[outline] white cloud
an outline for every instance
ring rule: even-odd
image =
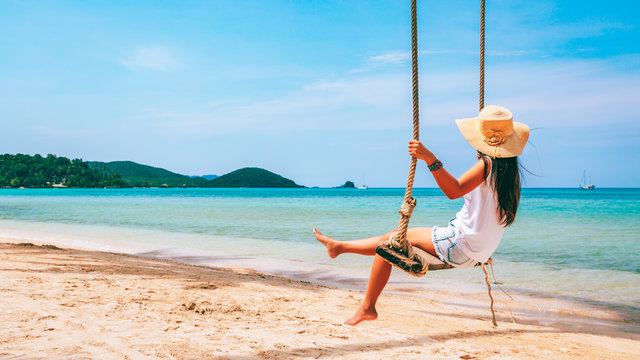
[[[368,57],[361,66],[350,71],[353,73],[361,73],[388,67],[404,65],[410,63],[411,59],[411,52],[407,51],[400,51],[396,50]],[[419,51],[419,56],[440,55],[460,55],[479,56],[479,50],[449,49],[428,49]],[[489,56],[510,57],[517,57],[539,52],[534,50],[495,50],[487,49],[485,53]]]
[[[640,72],[634,71],[619,72],[612,68],[611,61],[557,61],[545,64],[531,65],[514,65],[503,69],[488,83],[496,88],[493,92],[497,101],[508,103],[517,111],[537,122],[542,126],[557,127],[584,126],[605,126],[617,128],[635,123],[640,116],[640,109],[637,105],[640,91]]]
[[[162,46],[144,46],[136,48],[130,56],[125,59],[119,61],[120,64],[132,70],[146,70],[165,71],[175,69],[181,65],[169,48]]]
[[[365,59],[362,65],[350,71],[352,73],[358,73],[369,72],[369,71],[391,65],[402,65],[406,63],[411,60],[411,53],[407,51],[402,51],[396,50],[377,55],[371,56]]]
[[[408,51],[395,51],[373,56],[368,58],[368,62],[380,64],[384,65],[387,64],[399,64],[404,63],[411,59],[411,53]]]
[[[345,78],[334,81],[323,80],[303,86],[298,90],[270,99],[257,100],[237,99],[233,101],[217,102],[215,108],[205,104],[189,111],[173,110],[160,110],[148,113],[144,117],[155,122],[158,131],[173,137],[207,136],[250,131],[261,133],[289,131],[331,130],[335,131],[401,129],[410,128],[411,102],[410,74],[396,72],[382,75],[362,74],[356,76],[346,74]],[[640,116],[640,109],[637,105],[637,96],[640,92],[640,72],[621,72],[615,67],[627,68],[612,61],[558,61],[539,64],[518,64],[488,68],[486,78],[486,104],[498,103],[510,108],[518,118],[534,127],[608,126],[620,128],[633,125]],[[477,113],[478,74],[474,68],[464,72],[431,72],[421,74],[421,115],[423,128],[433,125],[438,126],[449,124],[456,118],[472,116]]]
[[[410,91],[404,75],[388,75],[358,78],[350,81],[333,82],[321,81],[303,86],[300,90],[274,99],[258,101],[238,101],[219,106],[214,109],[208,109],[204,106],[198,111],[187,112],[171,111],[159,111],[147,113],[144,117],[157,119],[156,126],[162,132],[172,136],[191,136],[214,135],[247,131],[281,131],[287,129],[295,129],[299,130],[328,128],[341,129],[352,129],[359,128],[365,120],[368,128],[398,127],[393,123],[387,122],[387,117],[380,114],[397,114],[406,111],[403,100],[409,96]]]

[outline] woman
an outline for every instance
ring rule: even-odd
[[[426,162],[439,187],[448,198],[454,199],[464,196],[466,202],[446,228],[432,227],[409,228],[407,232],[407,240],[412,244],[438,257],[443,261],[459,268],[469,268],[480,262],[486,262],[496,249],[502,237],[505,228],[514,222],[520,198],[520,179],[517,156],[521,155],[529,136],[529,128],[522,123],[514,122],[511,112],[504,107],[492,105],[484,108],[476,118],[462,119],[456,122],[463,136],[477,151],[478,161],[458,179],[449,174],[435,155],[416,139],[409,142],[409,154]],[[378,243],[387,241],[392,233],[370,238],[351,241],[339,241],[326,236],[314,229],[316,239],[325,246],[330,257],[334,258],[343,253],[351,253],[375,256],[365,297],[359,309],[344,324],[354,325],[366,320],[375,320],[378,316],[375,307],[376,301],[387,283],[391,272],[391,265],[375,253]]]

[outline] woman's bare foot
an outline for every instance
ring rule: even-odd
[[[357,310],[357,311],[354,315],[354,316],[344,322],[344,324],[354,326],[358,324],[363,321],[369,321],[376,320],[378,316],[378,315],[375,309],[367,310],[361,308]]]
[[[326,247],[328,254],[331,258],[335,258],[340,255],[339,246],[339,242],[329,237],[324,235],[316,229],[314,227],[313,231],[316,238],[321,243]]]

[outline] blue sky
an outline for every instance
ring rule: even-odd
[[[0,2],[0,153],[55,154],[88,160],[132,160],[186,174],[222,174],[246,166],[260,166],[308,186],[334,186],[349,180],[374,186],[405,186],[409,162],[405,144],[411,136],[409,1],[308,0],[128,1],[4,1]],[[523,1],[487,0],[486,104],[500,104],[512,110],[516,120],[527,123],[533,130],[521,162],[537,176],[527,175],[526,186],[577,186],[584,169],[598,186],[640,187],[640,5],[633,1]],[[474,151],[463,139],[452,120],[477,115],[479,0],[419,1],[421,138],[453,174],[459,175],[475,161]],[[421,163],[415,186],[436,186],[425,166]]]

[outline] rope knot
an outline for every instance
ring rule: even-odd
[[[411,197],[408,201],[403,202],[399,211],[399,212],[403,218],[404,217],[410,218],[413,211],[417,203],[417,201],[415,198]]]

